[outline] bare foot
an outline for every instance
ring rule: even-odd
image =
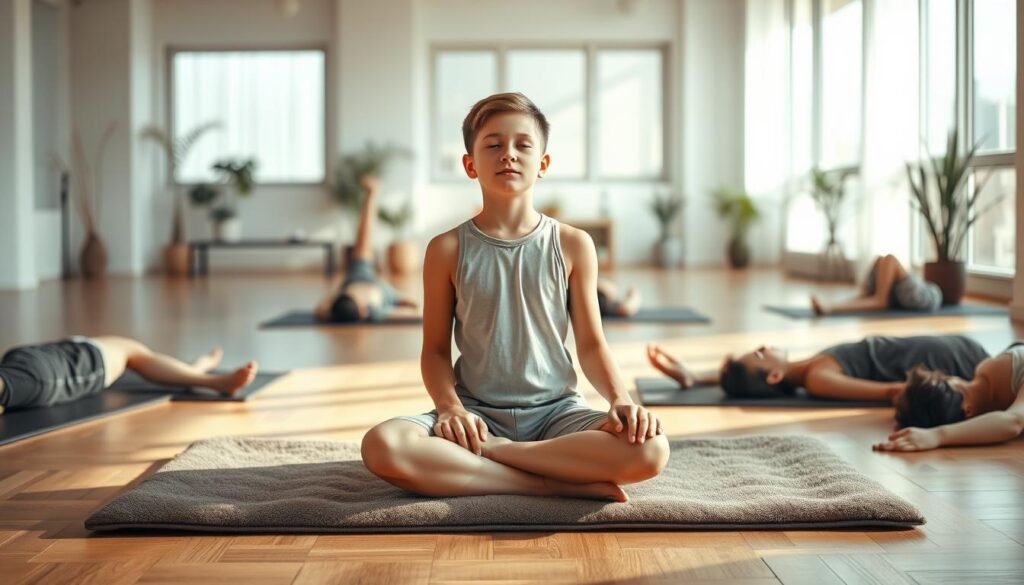
[[[214,369],[221,363],[223,356],[223,348],[217,347],[212,350],[207,354],[201,356],[192,362],[193,367],[198,368],[201,372],[206,373]]]
[[[217,380],[210,384],[210,387],[228,396],[232,396],[237,392],[251,383],[254,379],[258,370],[258,366],[256,362],[250,361],[242,367],[237,369],[232,372],[217,377]]]
[[[810,301],[814,314],[818,316],[822,316],[826,315],[830,312],[826,306],[818,299],[816,295],[811,295]]]
[[[678,382],[684,388],[689,388],[693,386],[695,382],[695,378],[691,372],[687,369],[683,363],[675,359],[656,344],[649,344],[647,347],[647,356],[651,365],[667,376]]]
[[[642,298],[640,292],[631,286],[627,291],[620,306],[626,317],[627,316],[634,316],[640,309],[642,302]]]
[[[618,485],[608,482],[599,482],[580,484],[569,483],[547,478],[543,478],[548,494],[561,497],[568,497],[624,502],[628,501],[628,496]]]

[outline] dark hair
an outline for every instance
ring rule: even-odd
[[[929,428],[941,425],[954,423],[964,420],[966,416],[963,407],[963,394],[954,389],[949,382],[949,376],[943,373],[929,370],[921,364],[908,371],[908,381],[906,387],[897,400],[895,415],[898,428],[911,427]]]
[[[729,359],[720,378],[720,384],[727,396],[750,398],[763,398],[776,397],[784,395],[792,395],[796,389],[792,384],[784,380],[774,385],[767,382],[769,370],[761,368],[751,372],[743,363],[733,359]]]
[[[361,316],[358,305],[350,295],[346,294],[341,294],[336,298],[331,307],[330,312],[331,320],[335,322],[352,322],[361,320]]]
[[[550,125],[545,116],[531,100],[521,93],[515,92],[495,94],[482,99],[473,106],[463,121],[462,132],[467,153],[472,154],[475,140],[479,131],[492,116],[504,113],[522,113],[530,116],[536,121],[545,149],[547,144],[550,130]]]
[[[599,312],[601,316],[610,316],[615,314],[614,311],[615,307],[611,300],[605,292],[598,290],[597,292],[597,296]]]

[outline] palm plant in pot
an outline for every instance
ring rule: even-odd
[[[156,143],[162,150],[166,159],[169,185],[174,202],[170,242],[163,250],[165,269],[169,275],[180,276],[187,274],[189,263],[189,248],[185,239],[182,188],[176,183],[177,170],[181,168],[191,150],[204,135],[221,126],[220,122],[212,121],[195,127],[175,140],[160,127],[153,125],[145,127],[141,134],[142,138]]]
[[[382,146],[369,141],[362,150],[349,153],[341,157],[336,165],[333,189],[333,197],[345,214],[357,217],[365,195],[362,179],[369,177],[380,179],[397,159],[410,157],[411,153],[407,149],[389,144]],[[349,255],[347,251],[343,255],[347,262]]]
[[[390,270],[397,275],[407,275],[416,271],[419,265],[419,250],[415,242],[407,237],[406,228],[413,216],[413,209],[412,202],[408,200],[402,206],[394,208],[381,207],[378,211],[378,219],[392,230],[393,238],[387,249],[387,260]]]
[[[939,285],[943,295],[943,305],[959,305],[965,290],[966,276],[963,249],[970,229],[980,216],[998,204],[1005,195],[997,197],[979,209],[979,198],[990,175],[976,181],[972,190],[968,188],[968,177],[971,171],[971,164],[980,142],[973,145],[961,156],[958,131],[954,128],[948,135],[945,154],[941,158],[928,155],[928,160],[917,164],[905,163],[906,171],[912,193],[911,204],[919,213],[935,247],[937,259],[924,265],[924,278]]]
[[[682,199],[670,193],[662,195],[656,193],[651,203],[650,208],[659,222],[659,238],[654,247],[653,251],[656,265],[662,268],[673,268],[678,266],[682,259],[682,242],[677,238],[673,237],[671,228],[674,220],[681,210],[683,205]]]
[[[826,172],[816,167],[811,172],[811,180],[812,184],[811,197],[817,207],[825,217],[828,237],[825,247],[820,257],[820,271],[822,276],[827,279],[834,279],[847,280],[851,277],[843,249],[838,240],[837,235],[840,220],[840,212],[846,195],[845,182],[848,177],[854,174],[853,170],[847,169],[830,172]]]
[[[722,187],[712,193],[715,208],[720,218],[729,222],[731,226],[731,233],[727,248],[728,259],[731,267],[736,268],[743,268],[749,265],[751,257],[751,252],[747,240],[748,231],[751,225],[760,218],[760,213],[754,201],[746,192],[726,187]]]

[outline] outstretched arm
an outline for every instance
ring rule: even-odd
[[[820,366],[809,368],[805,382],[805,388],[809,394],[816,397],[837,400],[849,400],[870,402],[885,401],[891,401],[900,391],[905,386],[905,382],[879,382],[850,377],[840,371]]]
[[[353,249],[353,258],[372,260],[372,232],[377,213],[376,206],[376,200],[379,189],[379,182],[376,177],[366,176],[359,180],[366,192],[361,211],[356,239]]]
[[[905,428],[890,434],[887,441],[874,445],[872,449],[880,451],[921,451],[946,446],[957,446],[993,444],[1012,440],[1024,432],[1024,392],[1017,397],[1013,405],[1005,411],[994,411],[960,422],[927,429],[912,427]]]

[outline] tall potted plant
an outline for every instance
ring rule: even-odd
[[[720,218],[729,222],[731,226],[731,233],[727,248],[728,259],[731,267],[736,268],[744,268],[750,264],[751,253],[747,239],[749,227],[760,218],[760,213],[754,201],[746,192],[726,187],[722,187],[712,193],[715,208]]]
[[[980,143],[976,143],[961,155],[957,128],[948,134],[945,154],[940,158],[928,155],[928,160],[917,164],[905,163],[906,171],[912,193],[911,204],[920,214],[935,247],[936,261],[925,263],[924,278],[939,285],[943,295],[943,305],[955,305],[960,303],[965,290],[966,272],[962,254],[967,235],[978,218],[1000,202],[1005,194],[996,198],[979,209],[979,198],[990,175],[976,182],[973,189],[967,189],[967,179],[971,169],[971,163]]]
[[[169,244],[164,247],[163,254],[165,269],[169,275],[179,276],[187,274],[189,265],[189,249],[185,240],[182,190],[176,181],[177,170],[182,166],[194,145],[207,133],[221,126],[219,122],[211,121],[193,128],[177,139],[173,139],[168,133],[158,126],[152,125],[145,127],[141,134],[142,138],[156,143],[162,150],[166,159],[169,184],[174,204],[172,216],[171,237]]]
[[[836,278],[844,280],[850,277],[844,252],[837,236],[842,205],[846,196],[845,180],[855,172],[849,169],[830,172],[826,172],[816,167],[811,172],[811,179],[812,185],[811,196],[816,206],[825,218],[828,238],[824,249],[820,257],[822,276],[826,278]]]
[[[412,155],[407,149],[389,144],[379,146],[369,141],[362,150],[349,153],[341,157],[336,165],[333,189],[333,198],[340,206],[344,212],[354,215],[358,215],[365,193],[361,182],[364,177],[381,178],[398,158],[407,158]],[[348,261],[348,252],[342,256]]]
[[[674,220],[681,210],[683,205],[682,199],[671,194],[660,195],[656,193],[650,205],[651,210],[654,214],[659,224],[659,239],[655,244],[653,250],[656,265],[662,268],[673,268],[678,266],[682,259],[682,242],[673,236],[671,228]]]
[[[77,206],[85,231],[85,237],[79,257],[81,273],[87,278],[102,277],[106,271],[108,260],[107,248],[100,236],[98,231],[103,193],[102,181],[104,173],[104,155],[108,144],[116,130],[118,122],[116,118],[107,126],[96,147],[94,164],[90,164],[81,140],[81,133],[77,128],[73,131],[72,144],[77,183],[75,191]]]
[[[401,207],[392,208],[381,207],[378,211],[379,220],[392,230],[393,238],[387,249],[387,259],[390,270],[397,275],[407,275],[413,273],[419,267],[419,250],[415,242],[407,237],[406,228],[413,216],[413,208],[411,200],[407,200]]]

